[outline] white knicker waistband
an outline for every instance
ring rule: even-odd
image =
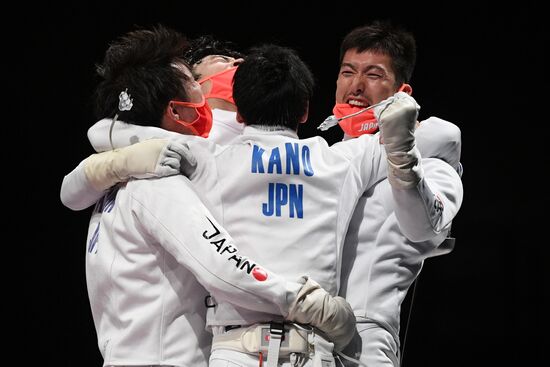
[[[250,326],[246,326],[229,330],[224,333],[217,333],[213,336],[212,351],[219,349],[227,349],[250,354],[267,353],[269,347],[270,333],[270,324],[255,324]],[[301,353],[308,354],[312,351],[312,347],[308,341],[308,335],[313,333],[313,330],[293,324],[284,324],[284,337],[281,342],[279,352],[279,356],[287,356],[293,353]]]

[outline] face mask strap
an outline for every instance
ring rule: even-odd
[[[184,107],[190,108],[194,108],[197,115],[196,119],[191,122],[186,122],[188,121],[178,119],[177,121],[183,125],[187,127],[190,127],[197,122],[200,118],[200,114],[198,110],[198,108],[202,108],[206,104],[206,100],[204,96],[205,95],[201,95],[201,101],[196,103],[190,102],[185,102],[181,101],[171,100],[170,103]]]
[[[181,106],[189,108],[194,108],[197,115],[197,117],[191,122],[179,119],[175,119],[176,122],[186,127],[193,131],[196,135],[200,136],[207,137],[210,130],[212,126],[212,113],[209,106],[206,102],[204,95],[202,95],[201,102],[197,103],[189,102],[185,102],[172,100],[170,103]],[[203,129],[205,131],[201,133],[199,129]]]
[[[169,102],[171,103],[185,107],[189,107],[193,108],[202,107],[206,102],[204,95],[201,95],[201,101],[196,103],[191,102],[187,102],[172,100]]]

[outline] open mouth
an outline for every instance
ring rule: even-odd
[[[347,102],[348,104],[354,106],[364,108],[369,106],[369,104],[367,101],[355,99],[351,98],[352,99],[348,99]]]

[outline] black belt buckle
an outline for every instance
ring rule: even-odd
[[[205,306],[207,308],[214,308],[216,305],[214,300],[212,296],[211,295],[207,295],[204,300]]]
[[[270,322],[270,334],[273,335],[278,335],[281,337],[281,341],[285,340],[284,339],[284,323],[280,322]]]

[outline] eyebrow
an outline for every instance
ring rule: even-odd
[[[388,73],[385,68],[382,67],[378,65],[370,65],[362,72],[368,72],[374,70],[375,70],[388,74]],[[345,68],[343,67],[348,67],[354,70],[355,71],[357,71],[357,67],[355,65],[348,62],[343,62],[340,67],[340,69]]]
[[[348,67],[354,70],[358,69],[353,65],[353,64],[345,62],[342,62],[341,66],[340,64],[340,69],[342,69],[344,67]]]

